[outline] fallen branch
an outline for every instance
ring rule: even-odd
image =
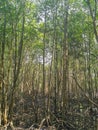
[[[89,102],[91,103],[98,108],[98,104],[96,104],[91,98],[89,98],[89,96],[87,96],[83,88],[80,86],[80,84],[78,83],[77,78],[75,76],[73,76],[73,78],[75,81],[78,87],[82,92],[86,98],[87,98]],[[73,74],[74,75],[74,74]]]

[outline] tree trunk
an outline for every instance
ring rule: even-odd
[[[18,57],[17,59],[16,56],[16,49],[17,51],[16,46],[17,48],[16,43],[15,43],[15,55],[14,64],[15,62],[14,67],[14,77],[12,86],[10,94],[9,105],[8,116],[8,120],[11,121],[12,120],[13,108],[14,99],[15,89],[17,85],[17,81],[19,76],[21,64],[22,50],[23,46],[23,42],[24,30],[25,16],[24,12],[23,10],[22,24],[22,28],[21,37],[18,49]],[[16,42],[17,38],[15,38],[15,41]],[[18,59],[18,62],[17,60]]]
[[[87,0],[87,4],[89,8],[90,13],[92,20],[93,26],[95,37],[95,38],[98,44],[98,35],[96,22],[96,18],[97,16],[96,17],[97,11],[96,13],[97,9],[97,0],[94,0],[94,6],[95,4],[94,8],[95,6],[94,11],[91,6],[90,0]]]
[[[67,94],[68,80],[68,47],[67,34],[68,20],[68,4],[67,6],[68,2],[65,2],[65,5],[64,5],[66,9],[65,11],[64,26],[64,35],[63,50],[63,86],[62,90],[63,98],[63,110],[64,112],[67,105],[68,101],[67,103],[67,97],[68,99]]]
[[[4,19],[3,32],[2,46],[1,60],[2,76],[1,87],[1,113],[2,117],[1,124],[3,124],[3,125],[7,123],[6,114],[6,104],[5,91],[5,76],[4,72],[5,74],[4,70],[5,72],[4,68],[5,70],[4,65],[4,60],[5,50],[5,46],[6,40],[5,42],[6,30],[6,10],[4,13]],[[4,8],[5,10],[5,7]]]

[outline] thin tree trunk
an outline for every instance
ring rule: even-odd
[[[9,105],[8,115],[8,119],[11,121],[12,120],[13,108],[14,99],[15,89],[17,85],[17,81],[19,76],[21,64],[22,51],[23,45],[23,40],[24,30],[24,26],[25,20],[24,11],[23,11],[22,26],[22,30],[21,37],[18,49],[18,65],[16,61],[17,61],[16,54],[16,49],[15,52],[15,57],[14,61],[15,59],[14,63],[15,61],[14,72],[14,77],[12,86],[10,94]],[[16,47],[16,42],[15,45],[15,50],[17,46]],[[17,40],[16,38],[15,41]]]
[[[55,11],[53,15],[53,22],[54,30],[53,34],[54,32],[53,36],[54,50],[54,111],[56,114],[57,110],[57,85],[58,87],[57,82],[57,70],[58,62],[57,49],[57,31],[56,33],[57,29],[57,4],[56,7]],[[56,4],[54,3],[53,3],[54,5]]]
[[[65,109],[67,105],[67,92],[68,82],[67,81],[68,77],[67,73],[68,75],[68,48],[67,33],[68,19],[68,4],[67,6],[68,3],[69,2],[65,2],[66,5],[63,5],[67,7],[64,8],[66,8],[65,13],[66,11],[64,21],[64,36],[63,51],[63,86],[62,90],[63,98],[63,109],[65,112]]]
[[[42,84],[43,88],[42,86],[43,91],[41,92],[43,92],[44,102],[44,111],[43,115],[44,117],[46,113],[45,106],[45,87],[46,77],[44,76],[46,76],[45,63],[45,53],[46,49],[45,51],[46,47],[46,44],[45,46],[46,42],[46,14],[47,16],[46,11],[46,2],[45,4],[45,8],[44,6],[45,10],[44,19],[45,20],[44,23],[44,30],[43,35],[44,33],[43,42],[43,80]]]
[[[94,7],[95,7],[93,12],[93,10],[91,6],[90,0],[87,0],[87,4],[89,8],[90,14],[92,19],[93,27],[94,28],[94,34],[95,34],[95,37],[98,44],[98,32],[97,32],[97,25],[96,25],[96,11],[97,11],[97,0],[94,0],[94,4],[96,5]],[[93,13],[94,12],[94,13]]]
[[[5,80],[4,82],[5,78],[4,70],[5,72],[4,67],[4,58],[5,50],[5,46],[6,40],[5,42],[6,30],[6,12],[4,12],[4,20],[3,33],[2,47],[1,60],[1,64],[2,68],[1,66],[2,70],[2,76],[1,89],[1,96],[2,94],[1,101],[1,111],[2,119],[1,124],[3,124],[3,125],[7,123],[6,114],[6,104],[5,91],[5,82],[4,84]],[[4,6],[4,8],[5,8],[5,7]]]

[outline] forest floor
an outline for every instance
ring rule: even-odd
[[[63,113],[62,109],[57,109],[57,111],[56,113],[53,109],[53,99],[51,99],[51,109],[49,115],[46,115],[44,118],[43,103],[44,98],[39,96],[36,100],[35,98],[35,102],[31,95],[29,95],[29,94],[23,97],[22,97],[20,101],[19,100],[17,97],[15,100],[15,102],[13,114],[13,126],[15,126],[14,128],[18,130],[56,130],[98,130],[98,109],[88,101],[88,99],[84,98],[86,97],[78,99],[74,97],[74,98],[69,99],[68,103],[68,108]],[[98,105],[98,99],[96,98],[94,100]],[[12,129],[7,129],[10,130]],[[1,130],[3,130],[2,128]]]

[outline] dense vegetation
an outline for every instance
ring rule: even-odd
[[[3,126],[8,126],[12,121],[15,127],[28,128],[35,123],[40,124],[39,129],[44,126],[51,130],[50,126],[54,126],[58,130],[89,130],[97,130],[98,104],[98,0],[30,0],[0,0],[0,124]]]

